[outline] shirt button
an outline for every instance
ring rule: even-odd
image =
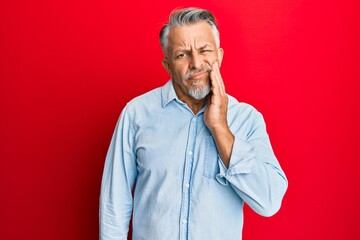
[[[186,218],[185,220],[184,218],[182,221],[183,224],[186,224],[187,222]]]
[[[188,155],[192,155],[194,153],[190,150],[188,153],[190,154]]]
[[[194,123],[196,120],[195,116],[192,120]]]
[[[188,183],[184,186],[187,188],[189,188],[190,185]]]

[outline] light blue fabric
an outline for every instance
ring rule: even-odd
[[[240,240],[242,235],[244,202],[260,215],[269,216],[277,212],[287,187],[287,180],[272,150],[262,115],[251,106],[229,96],[228,113],[228,124],[235,137],[229,169],[224,166],[218,154],[212,135],[204,123],[203,118],[205,107],[196,115],[182,102],[177,98],[171,80],[166,85],[134,99],[124,108],[117,124],[107,155],[103,175],[100,200],[100,240],[127,239],[130,218],[133,212],[133,240]],[[134,198],[131,191],[135,185]]]

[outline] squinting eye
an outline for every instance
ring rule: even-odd
[[[211,52],[211,50],[204,50],[206,49],[199,51],[202,53],[208,52]]]

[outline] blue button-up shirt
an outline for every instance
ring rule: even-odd
[[[213,138],[203,119],[205,107],[195,115],[188,106],[177,98],[171,80],[166,85],[134,99],[128,103],[122,112],[113,135],[106,159],[102,182],[100,201],[100,240],[127,239],[130,219],[133,215],[132,238],[138,240],[240,240],[242,233],[244,203],[248,204],[253,210],[262,215],[269,216],[277,212],[287,187],[287,180],[272,150],[262,115],[251,106],[229,96],[227,121],[235,138],[228,170],[220,158]]]

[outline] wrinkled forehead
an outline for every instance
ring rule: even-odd
[[[213,30],[211,26],[206,22],[201,20],[197,22],[190,24],[173,26],[169,29],[168,42],[168,49],[170,49],[179,46],[184,46],[198,44],[202,43],[203,44],[211,44],[216,45],[215,35]]]

